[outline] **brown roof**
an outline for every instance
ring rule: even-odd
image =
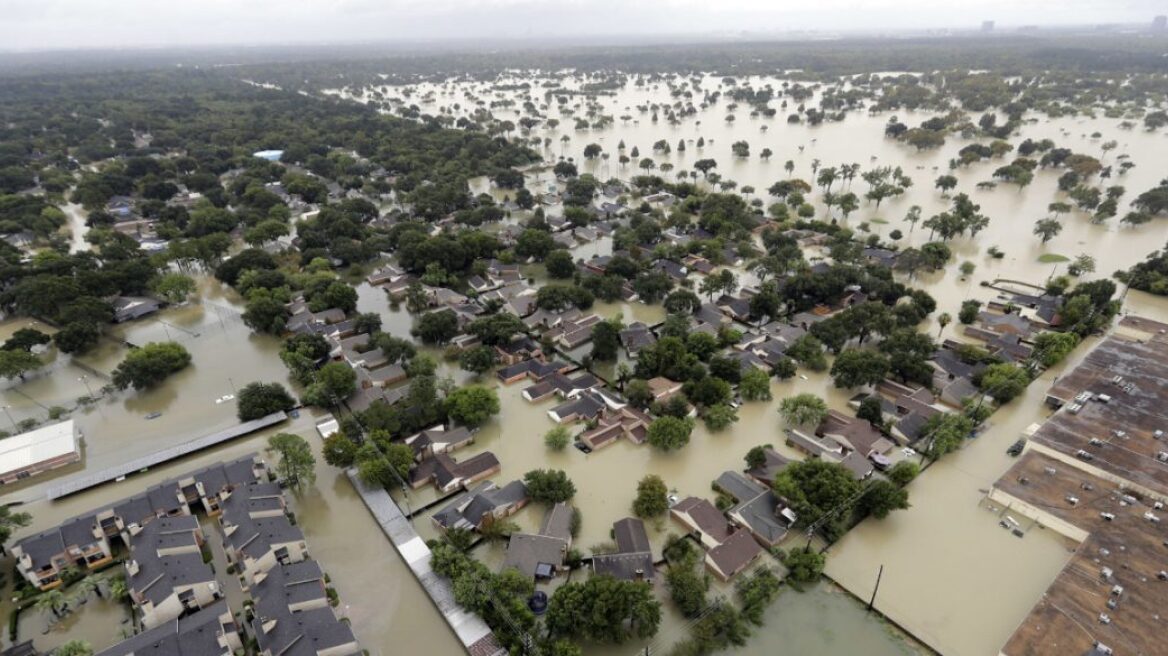
[[[731,525],[717,508],[706,499],[694,497],[687,497],[673,506],[673,512],[688,516],[701,532],[709,536],[717,542],[721,542],[730,536]]]
[[[732,576],[746,566],[761,554],[762,548],[747,530],[740,530],[730,536],[719,545],[709,550],[706,554],[719,571],[727,577]]]

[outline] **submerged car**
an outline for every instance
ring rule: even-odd
[[[1006,450],[1007,454],[1013,457],[1018,457],[1023,451],[1026,443],[1026,439],[1019,439],[1014,443]]]

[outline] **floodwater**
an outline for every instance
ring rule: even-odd
[[[98,393],[111,382],[110,375],[129,350],[124,343],[139,344],[169,340],[180,343],[192,354],[192,364],[152,390],[112,392],[100,402],[72,413],[84,437],[86,467],[101,468],[237,424],[235,401],[215,402],[256,380],[289,384],[288,372],[278,357],[279,339],[252,333],[239,317],[243,305],[233,291],[204,276],[198,280],[202,301],[164,310],[154,316],[112,327],[96,348],[77,359],[50,350],[48,367],[29,375],[26,382],[3,389],[3,403],[16,423],[29,418],[47,422],[49,408],[75,409],[79,398]],[[0,324],[0,336],[5,336],[31,321],[16,321]],[[151,413],[162,413],[156,419],[145,419]],[[21,495],[19,490],[5,494]],[[34,326],[51,333],[44,326]]]
[[[827,573],[859,597],[869,596],[880,563],[886,568],[876,607],[944,654],[993,654],[1068,558],[1065,542],[1038,530],[1020,540],[998,529],[996,516],[980,504],[982,493],[1010,464],[1003,450],[1027,425],[1042,418],[1041,394],[1056,372],[1050,372],[992,420],[993,426],[963,451],[930,468],[911,488],[912,509],[858,527],[832,549]],[[937,151],[921,153],[883,138],[887,116],[855,111],[842,122],[813,127],[786,124],[786,109],[772,119],[752,118],[744,105],[727,121],[729,98],[672,126],[637,110],[638,105],[673,103],[666,86],[648,86],[599,97],[603,114],[635,116],[600,130],[574,131],[567,115],[556,130],[538,126],[528,136],[552,140],[540,149],[550,162],[563,155],[601,178],[628,178],[640,171],[617,163],[617,142],[681,171],[700,158],[715,158],[721,177],[754,187],[766,203],[765,188],[787,176],[782,163],[793,159],[796,177],[812,179],[811,163],[901,166],[916,184],[903,197],[861,207],[845,223],[879,232],[904,231],[901,247],[925,243],[928,231],[901,221],[911,204],[921,205],[926,218],[948,206],[931,184],[966,141],[954,136]],[[520,396],[525,383],[500,388],[491,374],[478,380],[446,363],[442,370],[462,385],[474,381],[499,388],[502,413],[481,429],[477,444],[455,455],[460,459],[490,449],[504,465],[496,481],[504,484],[537,467],[564,469],[576,484],[584,519],[575,545],[583,551],[610,540],[611,522],[628,515],[638,479],[653,472],[679,494],[712,497],[709,484],[722,470],[742,468],[745,451],[763,443],[796,457],[783,443],[777,400],[798,392],[820,393],[834,409],[845,409],[848,396],[820,373],[772,384],[775,401],[743,405],[736,424],[722,433],[710,433],[699,423],[687,448],[669,455],[623,441],[588,456],[576,450],[548,453],[541,436],[554,425],[545,413],[555,402],[530,404]],[[173,338],[192,351],[193,365],[151,392],[119,393],[74,414],[86,437],[85,468],[99,468],[232,425],[236,405],[214,401],[252,380],[289,382],[274,338],[252,334],[237,317],[242,308],[237,295],[212,280],[200,279],[201,301],[111,330],[111,337],[137,344]],[[359,639],[373,653],[456,653],[458,644],[362,505],[342,473],[320,462],[316,487],[291,500],[314,556],[330,574]],[[1030,230],[1056,196],[1057,172],[1039,171],[1029,188],[976,189],[1003,162],[990,160],[956,171],[960,190],[969,193],[992,222],[977,238],[954,239],[955,266],[912,282],[938,298],[939,310],[955,314],[962,299],[991,297],[978,283],[1000,277],[1043,282],[1055,268],[1037,261],[1043,253],[1094,255],[1100,276],[1126,266],[1163,244],[1161,223],[1124,229],[1116,218],[1099,226],[1077,211],[1062,218],[1064,231],[1044,247]],[[805,594],[785,591],[743,653],[899,654],[913,649],[855,602],[825,585]],[[1127,186],[1125,201],[1159,181],[1163,135],[1120,131],[1118,119],[1039,118],[1011,140],[1051,138],[1059,145],[1100,157],[1102,143],[1115,138],[1120,147],[1103,158],[1105,164],[1126,153],[1138,167],[1108,183]],[[80,359],[56,355],[44,374],[0,390],[14,420],[44,417],[53,405],[72,409],[77,398],[102,387],[127,348],[111,340]],[[59,476],[47,476],[5,492],[4,500],[26,501],[38,530],[196,466],[263,448],[262,434],[51,505],[43,500],[43,487]],[[455,118],[480,101],[518,98],[514,91],[496,96],[487,83],[415,87],[409,100],[430,114],[459,103]],[[40,636],[42,617],[22,617],[22,633],[50,647],[66,634],[81,634],[99,647],[111,640],[114,623],[105,615],[78,613],[76,629]],[[389,333],[406,335],[413,320],[403,308],[392,308],[382,289],[360,284],[358,309],[379,312]],[[654,323],[663,317],[660,306],[596,303],[595,313]],[[668,604],[657,646],[683,638],[684,621]],[[1163,319],[1163,301],[1132,292],[1127,307]],[[320,448],[309,415],[274,430],[293,430]],[[656,550],[678,526],[664,519],[648,527]],[[538,527],[543,510],[531,505],[514,518],[525,530]],[[610,239],[573,248],[578,258],[610,252]],[[581,158],[585,144],[596,142],[612,157],[590,161]],[[502,562],[502,546],[485,545],[476,554],[490,564]],[[420,507],[436,496],[424,489],[403,499],[408,507]],[[748,140],[752,157],[733,158],[731,143]],[[427,512],[414,520],[422,536],[435,535]],[[978,268],[967,280],[957,275],[955,263],[968,260]],[[643,644],[623,649],[589,648],[597,656],[631,653]],[[664,138],[674,150],[669,155],[653,154],[651,145]],[[913,126],[931,115],[901,112],[900,119]],[[547,171],[530,174],[540,189],[551,181]],[[1007,252],[1002,260],[984,254],[992,244]],[[819,190],[808,196],[825,218]],[[78,209],[68,208],[72,226],[84,220]],[[0,337],[24,324],[0,323]],[[757,156],[764,146],[776,153],[766,162]],[[861,196],[867,185],[857,178],[851,189]],[[515,120],[509,109],[495,109],[497,117]],[[701,87],[715,90],[719,80],[707,77]],[[86,247],[76,232],[72,248]],[[392,98],[402,89],[382,88]]]
[[[1059,371],[1050,371],[992,419],[990,429],[960,452],[933,466],[911,486],[912,509],[857,527],[832,549],[827,573],[861,598],[870,595],[880,564],[886,568],[876,607],[929,644],[946,654],[994,654],[1065,563],[1071,546],[1058,536],[1036,529],[1020,540],[997,527],[997,516],[981,502],[984,492],[1012,462],[1003,451],[1028,425],[1045,417],[1041,397]],[[627,180],[640,173],[636,158],[626,166],[618,165],[618,143],[674,170],[662,176],[670,179],[700,158],[715,158],[720,176],[758,189],[752,196],[771,202],[764,189],[787,176],[782,163],[793,160],[795,175],[814,183],[813,160],[826,167],[855,162],[863,167],[900,166],[916,183],[903,196],[885,200],[878,208],[867,201],[845,221],[838,211],[833,216],[846,226],[886,236],[896,228],[904,234],[899,247],[918,246],[929,240],[929,230],[902,221],[911,205],[921,205],[924,218],[947,209],[949,200],[932,186],[961,147],[977,141],[951,136],[944,147],[923,153],[885,138],[882,131],[891,114],[852,111],[843,122],[814,126],[786,124],[787,108],[771,119],[749,116],[749,107],[739,106],[734,122],[727,122],[729,98],[672,126],[637,107],[673,104],[667,85],[627,86],[610,96],[568,97],[569,114],[546,108],[540,79],[526,79],[532,83],[532,101],[561,125],[512,133],[544,140],[536,147],[550,163],[562,157],[575,161],[582,172]],[[1033,222],[1048,215],[1048,203],[1069,200],[1057,190],[1058,170],[1036,171],[1034,182],[1023,190],[1004,183],[991,190],[975,187],[1013,157],[985,161],[952,172],[960,181],[954,193],[967,192],[991,222],[979,235],[949,241],[955,257],[947,271],[917,275],[912,284],[933,294],[942,310],[955,315],[963,299],[989,300],[996,293],[979,285],[1001,277],[1040,284],[1066,267],[1038,262],[1043,254],[1095,257],[1097,278],[1128,266],[1162,245],[1166,233],[1160,221],[1135,228],[1121,226],[1117,217],[1098,225],[1078,209],[1062,217],[1063,232],[1044,245],[1032,234]],[[740,466],[742,453],[755,444],[772,442],[783,451],[774,403],[744,405],[738,423],[721,434],[710,435],[699,425],[688,448],[666,456],[624,443],[585,457],[576,451],[545,455],[538,438],[551,422],[528,408],[514,390],[502,391],[506,435],[488,425],[476,448],[492,448],[504,463],[503,480],[517,477],[529,466],[556,466],[567,470],[579,488],[577,503],[586,509],[579,546],[606,540],[610,520],[627,512],[637,478],[655,472],[682,494],[709,494],[709,481],[721,470]],[[1106,166],[1126,154],[1137,167],[1098,184],[1126,186],[1118,216],[1125,214],[1129,200],[1161,179],[1165,134],[1121,130],[1120,119],[1073,117],[1053,119],[1034,115],[1010,141],[1051,139],[1059,146],[1098,157]],[[489,82],[434,85],[378,88],[387,99],[417,105],[423,113],[461,116],[494,103],[514,101],[514,106],[491,106],[496,118],[517,122],[525,92],[495,92]],[[847,402],[821,375],[809,379],[774,384],[776,399],[798,390],[824,394],[833,408]],[[1125,295],[1125,311],[1161,318],[1168,314],[1168,302],[1135,292]],[[599,104],[598,114],[617,117],[606,129],[573,130],[574,117],[586,115],[590,101]],[[752,645],[786,646],[789,635],[769,627]],[[897,112],[899,119],[912,127],[933,115],[925,112]],[[583,149],[589,143],[598,143],[610,158],[583,159]],[[821,219],[829,216],[818,187],[809,197]],[[731,144],[747,140],[752,154],[748,159],[732,156]],[[977,266],[973,276],[959,276],[955,265],[966,260]],[[782,84],[781,78],[751,78],[754,87]],[[663,138],[673,150],[670,154],[654,153],[651,146]],[[705,77],[701,88],[727,90],[717,78]],[[557,80],[551,87],[579,88],[580,79]],[[858,178],[847,187],[862,197],[868,186]],[[847,632],[854,624],[841,617],[830,625]],[[542,190],[550,175],[545,173],[528,187]],[[581,460],[605,459],[603,467],[584,467]],[[1108,154],[1100,146],[1114,138],[1120,146]],[[999,260],[986,252],[993,245],[1006,252]],[[775,151],[768,162],[758,158],[763,147]],[[538,524],[539,509],[533,518],[520,520],[522,527]],[[673,526],[666,525],[653,536],[656,543]],[[1081,358],[1093,342],[1087,342],[1075,355]],[[944,336],[960,338],[955,325]],[[679,140],[686,141],[685,153],[675,149]],[[937,334],[936,323],[921,328]]]

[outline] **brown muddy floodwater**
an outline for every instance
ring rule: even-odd
[[[870,595],[880,564],[886,568],[876,606],[929,644],[947,654],[994,654],[1068,559],[1069,544],[1038,528],[1019,540],[998,527],[996,514],[981,503],[984,491],[1011,463],[1004,451],[1028,425],[1045,417],[1042,394],[1061,369],[1045,373],[1023,396],[993,416],[989,429],[959,453],[932,467],[911,486],[912,509],[860,525],[832,549],[827,573],[861,598]],[[812,161],[828,166],[857,162],[864,168],[899,165],[915,182],[905,195],[875,206],[866,202],[842,224],[885,236],[895,228],[903,232],[900,248],[928,242],[929,231],[902,221],[911,206],[920,205],[925,218],[948,208],[949,200],[932,187],[960,148],[975,141],[951,135],[943,148],[921,153],[884,137],[883,128],[892,113],[851,112],[843,122],[814,126],[786,124],[787,108],[773,118],[750,117],[746,104],[731,112],[728,98],[675,126],[651,120],[637,105],[674,103],[666,84],[626,88],[592,99],[617,120],[605,129],[573,130],[574,118],[586,114],[588,99],[568,97],[573,116],[545,106],[540,78],[507,78],[499,83],[532,82],[531,100],[561,125],[551,129],[541,125],[520,136],[551,140],[537,147],[549,162],[569,157],[585,172],[627,180],[643,171],[618,164],[618,142],[672,168],[668,179],[700,158],[714,158],[721,178],[752,186],[767,204],[766,187],[788,177],[782,163],[794,160],[794,175],[813,182]],[[488,426],[477,448],[492,448],[504,463],[503,480],[519,476],[526,467],[552,466],[566,468],[580,490],[577,501],[585,510],[580,546],[606,540],[610,521],[628,510],[636,479],[648,472],[657,473],[682,494],[709,494],[709,480],[723,469],[738,467],[747,447],[769,442],[784,450],[774,409],[782,395],[807,391],[824,394],[832,407],[841,408],[847,399],[822,377],[774,384],[776,402],[744,406],[739,422],[722,434],[710,435],[699,426],[690,445],[679,454],[661,455],[624,443],[587,457],[575,451],[546,455],[537,439],[551,424],[510,389],[502,391],[505,432]],[[1061,218],[1063,231],[1044,246],[1031,232],[1035,221],[1048,215],[1047,204],[1067,198],[1057,190],[1058,171],[1037,171],[1034,182],[1023,190],[1004,184],[990,190],[975,187],[1005,161],[991,160],[953,171],[960,181],[955,192],[967,192],[992,221],[979,235],[949,241],[955,257],[948,270],[918,276],[910,283],[933,294],[942,310],[955,315],[962,299],[993,299],[997,293],[979,285],[1003,277],[1041,284],[1066,266],[1038,262],[1041,255],[1090,255],[1096,259],[1096,278],[1127,267],[1162,245],[1168,233],[1159,221],[1135,229],[1121,226],[1117,217],[1099,225],[1077,210]],[[1126,186],[1120,217],[1132,197],[1155,185],[1163,175],[1166,134],[1121,130],[1120,119],[1073,117],[1051,119],[1035,114],[1010,141],[1050,139],[1060,146],[1098,157],[1106,166],[1126,154],[1137,168],[1099,184]],[[522,107],[526,91],[495,92],[490,83],[465,82],[377,88],[387,99],[399,98],[432,115],[444,110],[455,118],[499,100]],[[1126,295],[1125,310],[1157,318],[1168,316],[1168,302],[1135,292]],[[791,635],[768,626],[750,644],[782,649]],[[543,190],[553,179],[548,171],[529,175],[528,188]],[[610,157],[584,160],[583,148],[597,142]],[[911,127],[932,116],[924,112],[896,112]],[[520,113],[511,107],[491,107],[496,118],[516,121]],[[732,156],[732,143],[747,140],[752,154],[748,159]],[[753,87],[782,84],[783,77],[749,78]],[[957,274],[956,264],[971,261],[977,268],[967,279]],[[664,138],[673,150],[669,155],[652,152],[653,143]],[[701,88],[728,90],[716,77],[704,77]],[[479,179],[473,186],[501,198],[506,194]],[[820,188],[807,196],[827,218]],[[842,617],[831,625],[845,634],[854,624]],[[521,525],[534,526],[539,514],[528,509]],[[850,189],[862,196],[868,186],[857,177]],[[578,89],[581,79],[569,79],[552,85]],[[1114,138],[1120,146],[1108,154],[1100,146]],[[994,245],[1006,255],[996,260],[985,252]],[[763,147],[775,152],[768,162],[758,158]],[[653,536],[657,542],[673,527],[664,525]],[[678,618],[669,617],[662,629],[669,632]],[[585,467],[587,460],[603,460],[601,467]],[[1094,342],[1087,342],[1075,355],[1080,358]],[[852,654],[867,643],[849,642]],[[676,150],[678,140],[686,140],[686,152]],[[944,335],[960,339],[956,326]],[[369,88],[354,99],[368,100]],[[932,321],[921,330],[938,331]]]
[[[945,654],[994,654],[1067,559],[1067,544],[1039,529],[1019,540],[998,528],[996,515],[981,503],[983,491],[1011,464],[1003,450],[1028,425],[1043,418],[1042,393],[1058,371],[1051,371],[993,419],[990,430],[911,484],[912,509],[860,525],[832,549],[827,573],[859,597],[869,596],[880,563],[886,568],[876,607]],[[727,121],[729,98],[673,126],[637,111],[637,105],[673,102],[665,85],[626,88],[598,99],[605,114],[635,116],[600,130],[572,131],[573,117],[551,111],[562,123],[556,130],[538,126],[528,135],[552,140],[540,148],[548,161],[570,156],[586,173],[627,179],[640,171],[617,164],[618,141],[679,172],[700,158],[715,158],[722,178],[755,187],[766,203],[765,188],[787,176],[782,163],[794,160],[795,176],[810,180],[813,159],[828,167],[858,161],[863,167],[900,165],[916,184],[902,197],[860,207],[845,223],[885,235],[895,228],[905,233],[900,247],[927,242],[929,232],[901,220],[911,205],[920,205],[926,218],[949,204],[931,185],[966,141],[954,136],[937,151],[918,153],[882,136],[889,115],[854,111],[842,122],[813,127],[786,124],[787,108],[771,119],[751,118],[745,104]],[[629,514],[637,480],[649,473],[659,474],[678,495],[712,496],[709,483],[723,470],[741,468],[746,450],[763,443],[796,457],[783,443],[777,400],[802,391],[819,394],[842,411],[850,394],[833,388],[827,376],[811,373],[771,385],[775,401],[745,404],[732,428],[712,435],[699,423],[687,448],[668,455],[622,441],[597,453],[548,453],[541,436],[553,426],[546,413],[555,403],[530,404],[521,397],[523,384],[500,388],[491,374],[477,380],[446,363],[442,370],[457,381],[499,387],[502,413],[481,429],[477,442],[458,458],[493,450],[504,466],[496,481],[504,484],[535,468],[563,468],[576,484],[584,521],[576,545],[584,551],[608,540],[612,522]],[[193,365],[150,393],[117,393],[74,415],[86,437],[85,468],[99,468],[232,425],[236,406],[215,401],[253,380],[288,382],[275,338],[253,335],[239,319],[239,297],[212,280],[200,280],[201,301],[111,330],[111,337],[136,344],[171,339],[191,350]],[[330,574],[360,641],[374,654],[458,654],[459,645],[362,505],[343,474],[320,461],[316,486],[290,499],[315,557]],[[1055,171],[1038,171],[1029,188],[976,189],[1003,161],[989,161],[956,171],[960,186],[992,221],[978,237],[953,239],[954,266],[912,281],[938,299],[940,310],[956,314],[961,300],[993,298],[979,283],[1000,277],[1042,282],[1058,268],[1037,262],[1041,254],[1093,255],[1100,276],[1125,267],[1164,244],[1166,233],[1160,221],[1134,229],[1120,227],[1116,218],[1100,226],[1078,211],[1062,218],[1064,231],[1043,247],[1030,231],[1058,195]],[[742,653],[897,654],[914,651],[853,599],[824,584],[802,594],[786,590]],[[1121,205],[1162,178],[1165,135],[1121,131],[1118,119],[1037,117],[1011,140],[1051,138],[1058,145],[1100,157],[1107,164],[1126,153],[1138,167],[1105,183],[1128,187]],[[127,350],[113,339],[82,358],[52,355],[44,374],[0,388],[0,400],[17,420],[45,417],[51,406],[72,408],[89,386],[96,392]],[[36,518],[30,533],[203,464],[261,449],[268,434],[261,434],[50,505],[42,499],[45,486],[81,468],[5,491],[2,501],[21,501]],[[21,633],[44,649],[77,636],[101,648],[115,641],[122,627],[120,609],[93,602],[42,636],[46,618],[33,611],[22,616]],[[459,103],[455,117],[494,99],[523,102],[521,92],[495,93],[487,83],[415,86],[406,101],[431,114]],[[382,290],[360,284],[358,309],[381,313],[386,331],[405,336],[413,320],[402,308],[392,308]],[[661,308],[619,303],[595,305],[598,314],[654,323],[662,318]],[[655,650],[684,637],[685,623],[668,602]],[[1133,292],[1126,297],[1128,308],[1161,320],[1168,314],[1164,301]],[[279,428],[305,435],[320,451],[309,413]],[[514,518],[524,529],[538,527],[543,509],[530,505]],[[610,239],[574,247],[577,258],[609,253]],[[676,526],[665,520],[649,527],[656,552]],[[475,555],[496,567],[504,553],[499,545],[483,545]],[[643,643],[616,648],[588,646],[589,655],[633,654]],[[436,496],[424,489],[402,499],[408,507],[420,507]],[[599,143],[611,158],[585,161],[584,145]],[[552,182],[550,172],[530,173],[529,187],[543,189]],[[968,260],[978,267],[969,280],[958,277],[955,263]],[[733,158],[731,143],[748,140],[752,157]],[[421,535],[434,536],[428,512],[414,519]],[[899,119],[914,126],[931,115],[900,111]],[[668,155],[653,154],[651,145],[664,138],[674,150]],[[475,190],[505,196],[482,179],[471,182]],[[2,338],[26,323],[8,322],[0,325]],[[827,217],[819,189],[807,197]],[[781,78],[751,78],[752,85],[781,84]],[[984,254],[992,244],[1006,251],[1002,260]],[[81,213],[68,207],[72,226],[80,231]],[[1100,145],[1113,138],[1120,147],[1104,155]],[[401,88],[380,87],[384,95],[404,98]],[[493,109],[498,118],[517,119],[508,108]],[[718,89],[718,78],[705,77],[702,89]],[[868,186],[857,178],[851,189],[861,196]],[[764,147],[775,151],[768,162],[757,157]],[[539,266],[527,274],[542,280]],[[85,247],[76,233],[72,248]],[[545,103],[540,90],[531,100]],[[7,593],[0,614],[9,610]]]

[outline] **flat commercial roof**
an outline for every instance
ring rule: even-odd
[[[79,451],[73,419],[0,440],[0,476],[11,474],[28,468],[40,463],[67,455]]]

